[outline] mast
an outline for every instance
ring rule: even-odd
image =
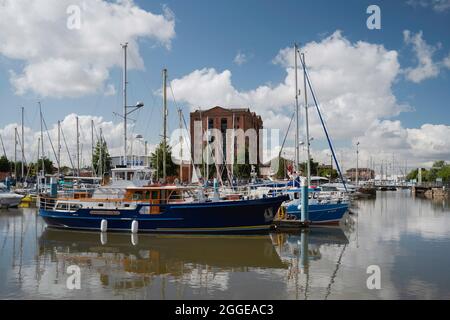
[[[149,142],[145,141],[145,145],[143,146],[145,146],[144,153],[145,153],[144,164],[145,167],[148,167],[148,143]]]
[[[22,107],[21,110],[22,111],[21,116],[22,114],[21,125],[21,159],[21,173],[22,179],[24,176],[24,163],[25,159],[24,150],[24,107]]]
[[[18,134],[17,127],[15,127],[15,136],[14,153],[14,177],[17,181],[17,136]]]
[[[356,177],[355,181],[356,183],[356,187],[358,187],[359,181],[359,144],[361,143],[357,142],[356,147]]]
[[[79,119],[77,115],[76,120],[76,126],[77,144],[77,175],[80,176],[80,151],[79,130]]]
[[[98,170],[101,177],[103,180],[103,169],[103,143],[102,128],[100,128],[100,147],[99,166],[100,170]]]
[[[309,187],[311,184],[310,160],[311,159],[310,152],[310,145],[309,128],[308,107],[307,98],[306,69],[306,64],[305,57],[304,53],[301,53],[303,62],[302,64],[303,68],[304,76],[304,98],[305,116],[306,136],[307,158],[307,182]]]
[[[126,43],[122,45],[122,47],[124,51],[124,55],[123,76],[123,109],[124,115],[123,113],[124,123],[124,165],[127,166],[127,48],[128,44],[126,41]]]
[[[208,182],[209,178],[209,164],[210,160],[209,145],[210,140],[209,133],[209,116],[207,116],[206,121],[207,125],[206,129],[207,135],[207,152],[206,169],[206,182]]]
[[[179,110],[178,108],[179,116],[179,120],[180,138],[180,183],[184,182],[183,181],[183,138],[181,134],[182,134],[182,112],[181,107]]]
[[[166,181],[166,149],[167,129],[167,69],[163,69],[163,177],[165,183]]]
[[[92,172],[92,176],[94,176],[94,122],[91,118],[91,162]]]
[[[295,53],[294,57],[295,77],[295,99],[296,105],[295,114],[296,120],[295,141],[295,156],[294,171],[298,172],[299,158],[299,142],[300,144],[299,137],[299,108],[298,97],[299,93],[298,86],[298,71],[297,60],[298,48],[297,43],[294,43],[294,47]]]
[[[42,138],[38,137],[38,141],[37,156],[37,160],[36,164],[37,174],[36,172],[37,178],[37,189],[39,195],[40,189],[40,183],[39,172],[39,168],[40,150],[41,139]]]
[[[61,159],[61,126],[60,120],[58,120],[58,137],[57,135],[58,145],[58,176],[60,175]]]
[[[233,129],[232,134],[232,144],[231,142],[232,147],[231,154],[232,154],[231,159],[231,184],[233,187],[234,173],[234,168],[235,150],[235,115],[233,111],[232,121],[232,125]]]
[[[2,136],[0,134],[0,141],[2,146],[4,157],[7,159],[6,149],[5,148]]]
[[[40,119],[40,134],[41,150],[42,156],[41,160],[42,164],[42,172],[45,177],[45,167],[44,156],[45,158],[44,148],[43,129],[43,117],[42,113],[41,104],[42,103],[38,102],[39,103]]]

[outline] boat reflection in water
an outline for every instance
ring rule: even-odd
[[[82,232],[46,228],[39,239],[39,255],[43,261],[52,261],[60,273],[65,273],[68,266],[77,264],[83,276],[81,287],[89,292],[101,292],[102,297],[121,295],[127,298],[179,298],[205,296],[205,291],[212,296],[224,294],[236,285],[236,275],[248,276],[250,280],[258,274],[272,281],[279,281],[279,276],[289,281],[294,273],[303,273],[308,270],[309,260],[321,258],[320,247],[331,245],[345,245],[349,242],[341,228],[316,228],[295,234],[275,233],[263,235],[191,235],[162,235]]]
[[[327,299],[332,293],[332,287],[341,264],[342,257],[349,242],[346,233],[351,233],[351,228],[331,227],[318,227],[314,228],[304,229],[299,232],[293,233],[287,233],[273,234],[272,238],[277,251],[283,262],[289,265],[287,277],[287,288],[296,299],[306,299],[310,298],[319,299]],[[332,268],[323,268],[322,263],[312,265],[312,262],[317,262],[322,259],[321,249],[324,250],[332,247],[339,253],[336,259],[331,265],[327,264]],[[311,277],[314,277],[317,281],[312,281]]]
[[[260,268],[287,269],[287,265],[281,261],[272,243],[269,235],[249,235],[239,236],[225,235],[221,236],[215,235],[152,235],[144,234],[100,233],[60,230],[47,228],[40,237],[40,255],[50,256],[53,261],[59,261],[62,265],[77,264],[81,269],[81,274],[87,269],[92,272],[92,267],[99,274],[102,285],[111,286],[115,289],[127,289],[143,287],[149,285],[153,278],[161,275],[175,277],[180,277],[187,274],[207,272],[244,272],[251,268]]]
[[[303,258],[305,263],[309,260],[318,260],[321,258],[320,247],[323,245],[327,246],[332,245],[342,246],[347,245],[349,241],[344,231],[341,227],[319,227],[317,228],[304,229],[295,233],[281,233],[272,235],[273,242],[276,246],[278,253],[283,260],[288,260],[299,257]]]

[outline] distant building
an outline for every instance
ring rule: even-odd
[[[375,171],[369,168],[358,168],[358,180],[361,181],[367,181],[375,178]],[[346,177],[352,181],[356,181],[356,168],[352,168],[346,171]]]
[[[263,129],[263,122],[261,117],[254,112],[251,112],[249,108],[231,108],[229,109],[217,106],[207,110],[197,110],[190,113],[190,131],[192,143],[191,144],[191,154],[194,155],[194,125],[195,121],[201,121],[202,134],[204,134],[207,129],[217,129],[221,131],[223,139],[223,148],[224,159],[226,156],[226,129],[241,129],[245,132],[249,129],[255,129],[257,134],[256,143],[257,150],[259,149],[259,129]],[[259,152],[257,151],[257,161],[259,162]],[[203,147],[207,145],[205,140],[202,144]],[[248,147],[248,142],[246,142],[246,146]],[[235,151],[237,146],[235,142]]]

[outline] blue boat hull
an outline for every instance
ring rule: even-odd
[[[64,212],[40,209],[39,213],[50,227],[87,230],[100,230],[102,220],[107,220],[107,231],[117,231],[130,232],[133,220],[138,222],[138,232],[173,233],[238,233],[259,232],[269,229],[280,205],[287,197],[282,196],[278,197],[249,200],[218,202],[194,203],[159,205],[162,214],[148,214],[151,205],[140,204],[135,209],[105,210],[83,208],[73,212]]]
[[[309,216],[308,220],[309,220],[311,224],[322,224],[326,225],[331,224],[339,224],[339,222],[348,210],[348,204],[344,203],[340,203],[338,204],[313,204],[309,205]],[[298,207],[298,205],[289,205],[286,211],[289,215],[293,216],[297,219],[301,219],[301,211]]]

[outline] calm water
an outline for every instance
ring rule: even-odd
[[[91,299],[381,299],[450,299],[450,207],[448,203],[412,198],[408,191],[378,192],[376,200],[361,200],[356,203],[345,227],[328,229],[312,228],[309,232],[294,234],[274,234],[258,236],[163,236],[139,235],[133,238],[130,234],[107,234],[106,238],[97,233],[59,231],[46,229],[45,224],[33,209],[0,210],[0,299]],[[366,272],[368,265],[378,265],[381,270],[381,290],[369,290],[365,284],[368,276]],[[66,284],[69,265],[78,265],[81,270],[81,290],[68,290]]]

